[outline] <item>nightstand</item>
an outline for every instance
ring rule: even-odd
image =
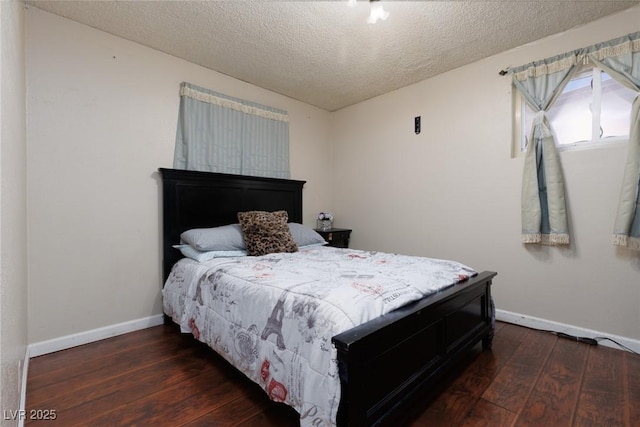
[[[350,236],[352,229],[332,228],[328,230],[314,230],[318,233],[328,242],[329,246],[337,247],[342,248],[348,248]]]

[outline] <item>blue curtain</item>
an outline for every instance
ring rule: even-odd
[[[521,203],[522,229],[522,242],[527,244],[566,245],[570,243],[562,170],[551,126],[546,116],[546,112],[561,93],[564,87],[570,80],[577,68],[578,56],[574,51],[563,55],[525,65],[508,71],[512,76],[514,85],[520,92],[526,101],[536,113],[533,124],[525,158],[523,173]]]
[[[614,244],[636,250],[640,250],[640,103],[640,31],[629,35],[592,46],[588,50],[588,58],[603,69],[615,80],[638,93],[632,105],[631,116],[631,126],[629,136],[628,154],[623,177],[623,181],[614,228],[613,239]]]
[[[290,178],[289,151],[289,131],[288,112],[222,94],[184,82],[180,85],[180,102],[173,168],[180,169],[282,178]]]
[[[566,244],[569,240],[561,169],[552,131],[546,118],[545,113],[560,94],[581,61],[590,62],[605,70],[615,81],[639,93],[632,104],[627,161],[624,170],[623,183],[619,201],[613,236],[613,244],[640,251],[640,31],[628,35],[541,61],[507,70],[512,76],[514,85],[522,94],[527,103],[538,113],[535,119],[525,161],[523,176],[522,205],[523,243]]]

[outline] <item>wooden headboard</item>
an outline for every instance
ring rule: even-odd
[[[159,171],[162,177],[163,235],[163,270],[164,282],[168,278],[171,268],[183,255],[172,246],[180,243],[180,234],[188,229],[212,227],[234,223],[238,223],[237,213],[242,211],[259,210],[269,211],[284,210],[288,211],[289,221],[302,223],[302,191],[305,181],[258,177],[160,168]]]

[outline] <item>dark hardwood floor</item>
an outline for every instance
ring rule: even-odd
[[[261,389],[232,368],[211,350],[188,336],[182,335],[174,325],[163,325],[31,359],[29,367],[27,390],[27,425],[66,426],[295,426],[299,425],[296,412],[281,404],[271,403]],[[407,416],[406,426],[546,426],[640,426],[640,356],[619,350],[561,339],[554,335],[498,322],[492,351],[474,350],[458,374],[444,381],[437,397]],[[34,420],[47,415],[54,415],[56,420]]]

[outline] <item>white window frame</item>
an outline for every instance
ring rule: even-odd
[[[513,98],[513,148],[512,146],[513,157],[523,156],[526,150],[526,140],[529,136],[531,129],[525,129],[524,111],[528,107],[525,100],[517,89],[512,86]],[[601,87],[602,79],[600,78],[602,69],[593,65],[587,64],[572,77],[572,80],[579,77],[583,77],[590,73],[593,78],[593,93],[592,105],[596,108],[593,110],[591,135],[600,134],[601,100]],[[629,136],[627,132],[627,135],[616,137],[597,138],[589,140],[577,141],[573,143],[560,145],[556,143],[557,151],[574,151],[599,148],[620,146],[629,142]]]

